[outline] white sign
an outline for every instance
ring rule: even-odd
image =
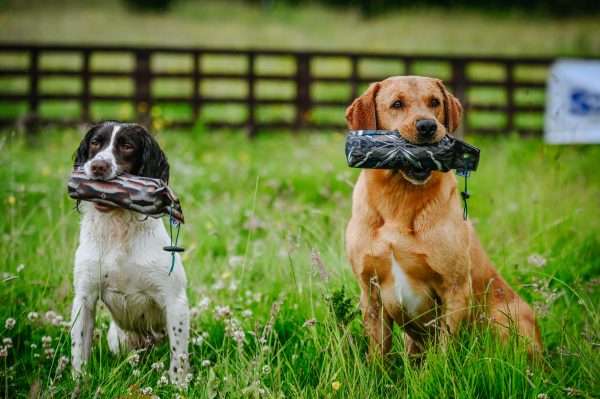
[[[550,71],[546,96],[545,131],[545,138],[547,142],[556,144],[577,143],[600,143],[600,61],[570,60],[559,60],[553,64]]]

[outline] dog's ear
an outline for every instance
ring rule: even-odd
[[[169,173],[170,167],[167,159],[164,153],[155,139],[147,130],[140,126],[142,133],[142,148],[140,168],[138,174],[144,177],[158,178],[162,180],[167,184],[169,180]]]
[[[462,120],[463,108],[459,100],[447,90],[440,79],[437,84],[441,91],[444,98],[444,124],[448,132],[449,133],[453,133],[459,126]]]
[[[97,131],[102,125],[94,125],[87,132],[82,139],[78,148],[73,155],[74,161],[73,167],[76,168],[82,166],[88,160],[89,152],[89,148],[90,142],[92,138]]]
[[[346,120],[349,128],[353,130],[370,129],[377,129],[376,96],[381,84],[377,82],[371,84],[367,90],[360,97],[356,98],[346,110]]]

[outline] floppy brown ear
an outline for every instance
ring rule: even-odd
[[[377,129],[376,96],[381,84],[377,82],[371,84],[367,90],[359,97],[355,99],[352,103],[346,110],[346,119],[349,129],[356,130]]]
[[[438,81],[438,85],[444,97],[444,115],[445,120],[444,123],[449,133],[456,131],[460,124],[462,119],[463,108],[459,100],[453,95],[448,91],[441,81]]]

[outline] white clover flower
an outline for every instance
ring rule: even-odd
[[[243,330],[239,330],[239,329],[232,332],[232,338],[239,344],[237,345],[241,345],[244,343],[245,339],[245,334]]]
[[[55,311],[50,310],[45,313],[44,317],[48,322],[52,323],[53,321],[58,315]]]
[[[53,319],[51,321],[52,325],[57,326],[61,326],[62,323],[64,319],[63,316],[59,315],[58,315]]]
[[[187,385],[188,385],[192,382],[193,378],[193,374],[192,373],[188,373],[185,377],[184,383]]]
[[[25,268],[25,265],[23,264],[19,264],[16,269],[17,274],[18,273],[22,272]]]
[[[140,358],[139,353],[135,352],[130,356],[129,357],[127,360],[131,366],[135,366],[139,364]]]
[[[234,279],[233,278],[229,285],[228,289],[230,290],[228,291],[236,291],[238,289],[238,285],[239,285],[238,281]]]
[[[227,318],[231,316],[231,310],[229,306],[217,306],[215,309],[215,316],[219,319]]]
[[[38,320],[39,318],[39,314],[36,312],[29,312],[27,316],[27,319],[32,322]]]
[[[201,362],[202,367],[209,367],[211,365],[211,361],[207,359],[206,359]]]
[[[16,324],[16,320],[13,318],[7,318],[5,321],[5,329],[10,330],[12,330]]]
[[[540,268],[545,266],[547,262],[546,258],[540,254],[535,253],[530,255],[527,259],[527,260],[529,264]]]
[[[251,310],[250,309],[246,309],[241,313],[244,318],[248,318],[252,317],[252,313],[253,314]]]
[[[142,372],[138,369],[134,369],[132,372],[132,375],[135,377],[139,377],[141,373]]]
[[[157,362],[156,362],[151,365],[152,370],[159,371],[163,370],[164,368],[164,363],[161,361]]]
[[[33,343],[30,345],[31,350],[32,349],[33,350],[37,349],[37,344]]]
[[[145,387],[140,390],[140,392],[144,395],[151,395],[153,393],[153,389],[150,387]]]
[[[201,346],[204,340],[204,337],[202,336],[196,336],[191,339],[192,344],[196,345],[197,346]]]
[[[13,346],[13,342],[11,338],[9,337],[5,337],[7,338],[3,338],[2,342],[5,347],[8,348],[12,348]]]
[[[46,348],[50,346],[52,342],[52,337],[50,336],[43,336],[41,339],[43,347]]]
[[[158,386],[164,386],[168,384],[169,382],[169,381],[166,375],[163,374],[158,381]]]
[[[65,356],[61,356],[58,361],[56,373],[58,375],[62,374],[62,373],[69,363],[69,359]]]
[[[44,351],[44,353],[47,359],[51,359],[54,355],[55,351],[54,348],[46,348]]]
[[[204,310],[208,309],[209,306],[211,301],[209,297],[205,296],[198,302],[197,307],[200,311],[204,311]]]
[[[229,257],[228,263],[230,267],[234,268],[241,265],[243,263],[244,259],[244,257],[242,256],[236,255]]]

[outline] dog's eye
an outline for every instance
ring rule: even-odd
[[[134,149],[133,145],[132,145],[128,143],[124,143],[120,145],[120,148],[125,151],[130,151]]]
[[[100,145],[100,141],[96,139],[92,139],[94,140],[91,140],[90,144],[92,147],[96,147]]]
[[[430,104],[431,107],[438,107],[440,105],[440,101],[436,98],[432,98],[434,99],[431,99]]]
[[[404,107],[404,103],[400,100],[396,100],[391,106],[391,107],[396,109],[400,109]]]

